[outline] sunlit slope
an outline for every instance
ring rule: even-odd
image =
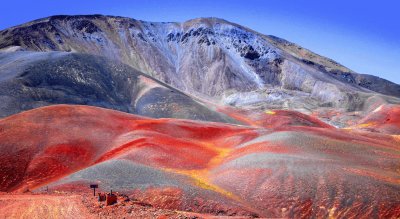
[[[278,110],[282,108],[312,110],[322,106],[338,108],[354,111],[354,108],[366,101],[369,96],[378,94],[400,97],[400,86],[375,76],[358,74],[334,61],[314,53],[298,45],[276,37],[259,33],[235,23],[216,18],[199,18],[180,23],[174,22],[150,22],[115,16],[91,15],[78,15],[74,16],[53,16],[36,20],[0,31],[0,51],[16,51],[20,50],[37,51],[63,51],[75,53],[84,53],[103,56],[114,60],[118,60],[176,88],[197,97],[206,97],[237,106],[253,106],[262,107],[274,105]]]
[[[348,129],[344,130],[327,127],[316,127],[301,125],[291,125],[261,128],[172,119],[152,119],[100,108],[85,106],[56,105],[28,111],[0,120],[0,191],[20,191],[37,189],[46,185],[59,189],[84,186],[93,181],[100,183],[102,188],[137,193],[140,198],[149,199],[160,205],[165,205],[171,196],[176,197],[173,208],[213,212],[218,209],[270,217],[344,216],[400,217],[400,179],[399,175],[400,143],[394,136]],[[144,189],[142,194],[135,189]],[[291,114],[284,113],[286,119]]]
[[[75,104],[96,106],[157,118],[177,118],[236,123],[233,119],[215,111],[197,100],[129,66],[117,61],[94,55],[59,52],[14,52],[10,53],[0,53],[0,102],[0,118],[31,109],[54,104]]]

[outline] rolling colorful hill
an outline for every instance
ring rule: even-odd
[[[79,211],[85,216],[99,216],[79,204],[80,197],[89,192],[88,184],[98,183],[102,192],[114,190],[141,204],[186,215],[190,212],[200,217],[224,216],[282,218],[400,218],[400,85],[373,76],[356,73],[333,61],[294,44],[273,36],[260,34],[247,28],[221,19],[211,18],[194,19],[183,23],[161,23],[140,21],[128,18],[98,15],[79,16],[55,16],[38,20],[0,31],[0,193],[0,211],[6,216],[15,215],[12,205],[29,216],[22,206],[44,197],[56,207],[70,200],[72,208],[63,215],[67,218]],[[13,197],[22,198],[24,193],[35,196],[21,199],[21,205],[12,204]],[[133,211],[123,217],[140,218],[139,213]],[[108,217],[118,217],[121,207],[110,208],[116,210]],[[63,200],[53,194],[74,194]],[[53,215],[43,210],[41,217]]]

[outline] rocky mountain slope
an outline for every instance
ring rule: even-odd
[[[95,54],[118,60],[178,89],[198,97],[210,99],[221,103],[244,107],[299,109],[309,112],[322,106],[340,108],[350,111],[359,110],[370,96],[376,96],[390,102],[390,96],[400,97],[400,86],[374,76],[358,74],[331,60],[320,56],[292,43],[276,37],[261,34],[236,24],[218,18],[200,18],[181,23],[168,23],[148,22],[122,17],[95,15],[86,16],[55,16],[38,20],[1,31],[0,36],[0,48],[4,51],[26,50],[35,51],[62,51]]]
[[[0,99],[2,103],[0,107],[0,117],[8,116],[23,111],[43,106],[58,104],[76,104],[97,106],[157,118],[179,118],[223,122],[236,123],[234,119],[220,113],[187,95],[132,68],[115,60],[109,60],[103,57],[86,54],[80,54],[61,52],[13,52],[9,53],[0,53]]]

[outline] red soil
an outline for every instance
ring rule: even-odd
[[[318,118],[312,115],[307,115],[296,111],[282,110],[274,110],[272,111],[268,110],[263,113],[250,111],[251,110],[240,110],[228,107],[220,107],[218,110],[248,125],[259,127],[268,128],[272,128],[294,126],[303,126],[312,127],[329,128],[333,128],[332,126],[319,120]]]
[[[173,169],[180,169],[185,170],[205,168],[210,160],[220,153],[219,148],[233,147],[231,138],[237,143],[256,137],[256,131],[251,128],[224,125],[226,124],[196,122],[180,120],[164,119],[155,120],[110,110],[84,106],[72,106],[60,105],[32,110],[9,117],[0,121],[0,139],[4,142],[0,145],[1,153],[0,167],[1,171],[0,191],[16,191],[35,188],[86,167],[116,157],[123,156],[151,166]],[[9,149],[9,145],[13,145],[12,150]],[[175,159],[169,159],[171,155]]]
[[[62,218],[70,218],[85,219],[96,218],[94,214],[91,214],[87,208],[83,204],[80,195],[70,195],[66,196],[54,195],[0,195],[0,214],[1,218]]]
[[[346,217],[400,217],[400,179],[398,173],[400,157],[400,140],[390,135],[349,129],[345,130],[336,129],[310,116],[290,111],[276,111],[259,114],[231,111],[226,113],[256,126],[239,126],[208,122],[201,122],[173,119],[152,119],[95,107],[58,105],[28,111],[0,120],[0,191],[17,192],[35,189],[78,171],[103,162],[115,159],[125,159],[161,170],[166,174],[179,174],[189,178],[192,185],[209,192],[220,200],[230,199],[232,203],[215,202],[196,195],[189,196],[181,189],[162,187],[151,188],[145,191],[137,191],[132,194],[143,201],[165,209],[177,209],[181,206],[188,206],[199,211],[210,212],[214,209],[223,209],[224,214],[235,214],[253,212],[257,215],[272,217],[308,217],[312,216],[325,217],[329,216]],[[371,116],[375,122],[393,125],[398,124],[398,108],[393,108],[383,111],[385,115],[391,115],[390,120],[385,122]],[[64,185],[71,188],[75,189],[74,185]]]
[[[164,219],[203,218],[214,218],[213,215],[202,214],[164,209],[152,206],[148,203],[126,199],[123,197],[118,197],[118,203],[111,206],[107,206],[103,203],[98,203],[95,197],[85,195],[75,194],[26,194],[20,195],[15,194],[11,195],[0,195],[0,218],[19,218],[23,219],[40,218],[63,218],[67,219],[72,218],[80,219],[103,218],[121,218],[144,219],[151,218]],[[237,217],[229,217],[229,219],[233,219]],[[241,218],[248,218],[246,217],[238,217]]]
[[[367,130],[369,131],[385,133],[385,134],[400,135],[400,106],[386,105],[382,105],[376,109],[366,116],[354,126],[350,127],[351,128]]]

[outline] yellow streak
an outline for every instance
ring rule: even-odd
[[[231,148],[225,148],[217,147],[213,144],[208,142],[203,142],[202,144],[204,148],[214,151],[218,154],[208,161],[207,167],[203,169],[190,170],[168,169],[170,168],[164,170],[184,175],[190,177],[195,185],[201,188],[219,193],[223,195],[236,201],[241,201],[239,197],[228,191],[210,182],[209,177],[209,170],[222,162],[224,158],[228,156],[232,150]]]
[[[336,207],[331,207],[333,208],[329,209],[329,218],[332,219],[337,218],[334,216],[336,209]]]
[[[365,128],[370,127],[376,125],[376,123],[374,122],[368,122],[370,123],[365,123],[359,124],[352,126],[343,128],[341,129],[348,130],[349,130],[357,128]]]
[[[217,147],[213,144],[208,142],[203,142],[203,146],[208,149],[211,150],[215,151],[218,154],[215,156],[208,162],[207,167],[210,168],[211,168],[221,163],[225,157],[226,158],[229,155],[232,150],[231,148],[225,148]]]
[[[204,169],[200,170],[175,170],[174,172],[190,177],[193,181],[195,185],[201,188],[219,193],[227,197],[240,202],[240,198],[232,193],[216,185],[209,181],[209,176],[208,170]]]
[[[275,115],[276,113],[276,112],[268,110],[266,111],[265,112],[265,113],[271,115]]]
[[[375,125],[375,123],[373,122],[368,122],[370,123],[365,123],[356,125],[356,127],[361,128],[369,127]]]

